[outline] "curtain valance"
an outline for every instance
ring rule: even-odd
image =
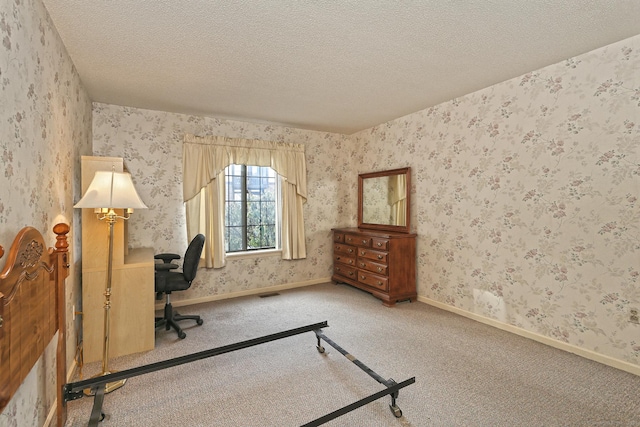
[[[304,145],[257,140],[231,138],[218,136],[196,136],[192,134],[186,134],[184,138],[183,151],[183,198],[185,202],[198,195],[202,189],[218,176],[220,172],[230,164],[243,164],[259,166],[269,166],[296,188],[296,193],[306,201],[307,196],[306,167],[304,149]]]

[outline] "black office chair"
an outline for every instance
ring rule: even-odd
[[[182,271],[172,271],[179,268],[178,264],[171,262],[174,260],[181,259],[180,255],[168,253],[158,254],[153,257],[164,262],[155,264],[155,290],[157,295],[157,299],[161,298],[162,294],[166,294],[166,303],[164,309],[164,317],[156,317],[156,328],[164,325],[168,331],[172,326],[176,331],[180,339],[184,339],[186,335],[177,323],[177,321],[186,320],[195,320],[198,325],[202,325],[203,321],[200,316],[194,315],[181,315],[173,311],[172,305],[170,301],[170,296],[172,292],[185,290],[189,288],[196,275],[197,270],[205,239],[204,235],[198,234],[190,243],[185,253],[182,267]]]

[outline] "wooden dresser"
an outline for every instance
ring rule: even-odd
[[[344,283],[357,287],[370,293],[381,300],[385,306],[393,306],[396,302],[406,300],[415,301],[417,297],[415,259],[416,261],[416,234],[371,230],[355,228],[337,228],[333,230],[333,271],[332,280],[338,283]]]

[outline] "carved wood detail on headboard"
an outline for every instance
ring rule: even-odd
[[[58,425],[62,425],[66,417],[63,402],[61,406],[62,388],[66,380],[65,291],[64,281],[68,275],[69,268],[66,235],[69,231],[69,226],[65,224],[57,224],[54,228],[57,238],[56,248],[47,250],[42,236],[39,231],[32,227],[25,227],[16,236],[8,254],[4,268],[0,273],[0,412],[4,409],[44,351],[56,332],[60,328],[57,345]],[[0,245],[0,257],[4,256],[4,250]]]

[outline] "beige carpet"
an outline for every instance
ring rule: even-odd
[[[205,323],[200,327],[184,321],[187,338],[180,341],[174,332],[156,330],[156,349],[151,352],[112,359],[109,366],[115,370],[126,369],[323,321],[329,322],[325,334],[383,377],[401,381],[416,376],[416,383],[401,390],[398,402],[404,416],[396,419],[388,408],[391,399],[387,396],[330,422],[327,426],[627,426],[640,426],[640,377],[596,363],[421,303],[404,303],[388,309],[370,295],[346,285],[323,284],[283,292],[267,298],[253,296],[184,307],[179,312],[201,314]],[[384,388],[329,345],[325,354],[317,353],[315,334],[309,332],[295,336],[130,379],[125,386],[105,396],[104,411],[107,416],[100,426],[299,426]],[[87,426],[93,400],[84,398],[68,403],[69,415],[67,426]],[[100,362],[84,366],[84,378],[99,372]]]

